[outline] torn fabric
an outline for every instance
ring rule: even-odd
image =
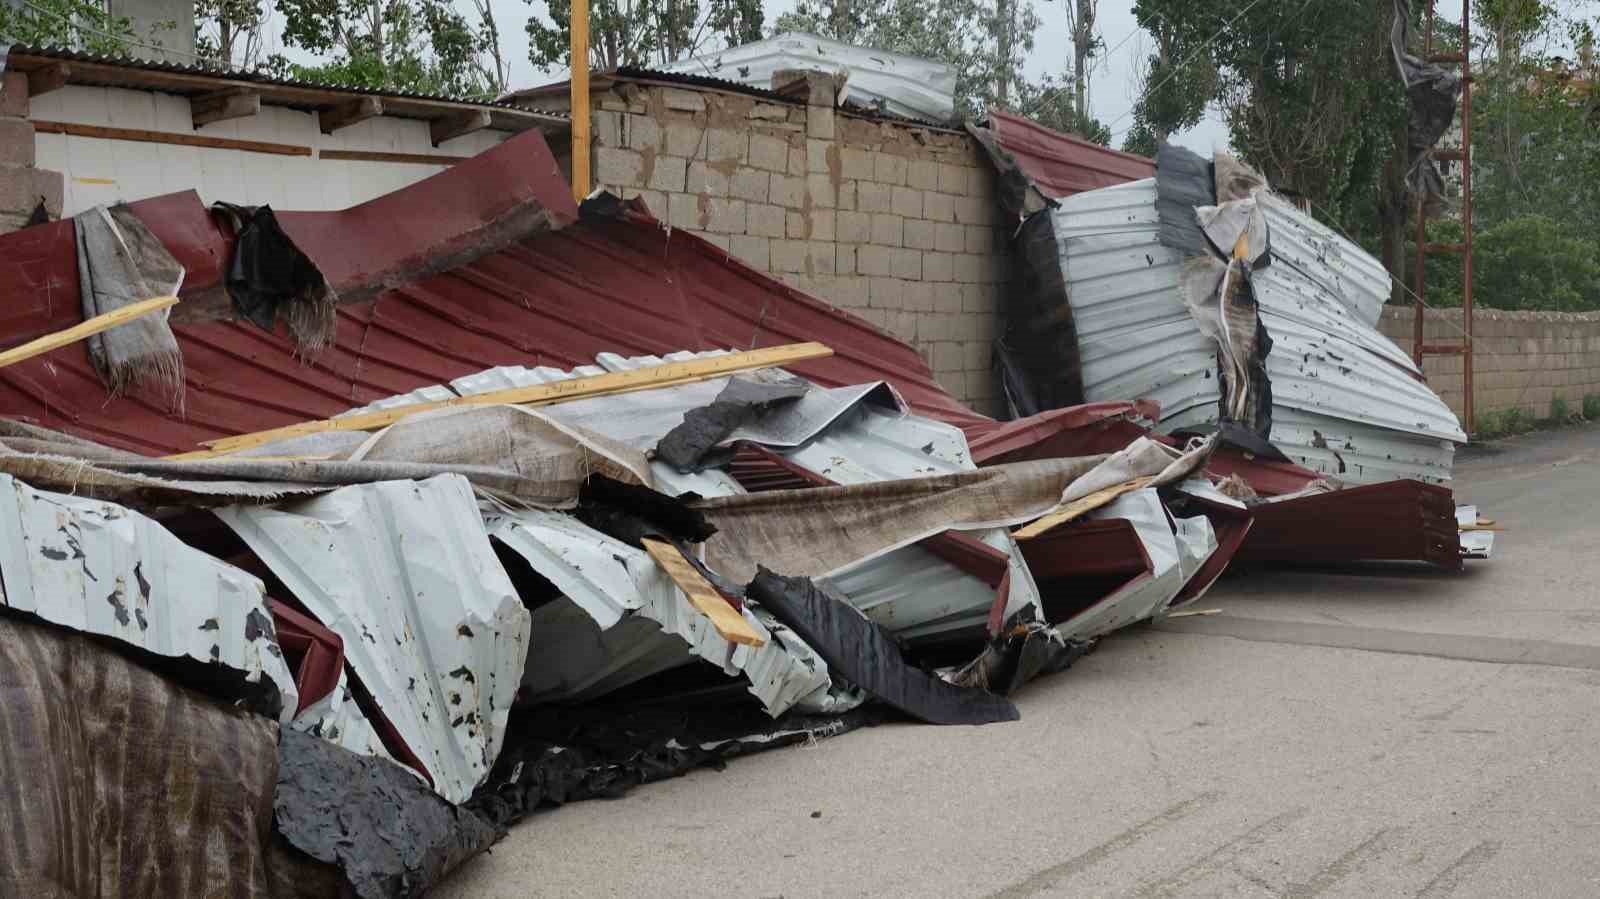
[[[274,508],[234,506],[216,512],[311,614],[343,639],[347,661],[380,710],[394,726],[411,757],[439,794],[453,802],[463,802],[486,776],[499,749],[511,704],[520,681],[529,638],[529,615],[491,547],[470,485],[460,475],[442,475],[423,481],[390,481],[342,488],[327,495]]]
[[[156,522],[134,511],[106,502],[37,490],[10,476],[0,474],[0,574],[4,587],[0,605],[79,631],[116,640],[154,655],[219,668],[253,707],[287,722],[297,708],[297,688],[279,648],[261,580],[188,546]]]
[[[270,206],[247,207],[217,201],[211,208],[212,214],[226,223],[235,236],[232,255],[225,272],[224,284],[238,314],[268,332],[274,331],[278,320],[283,320],[295,341],[297,354],[311,358],[335,341],[338,296],[315,265],[282,230]]]
[[[703,469],[707,454],[743,424],[758,418],[778,406],[798,400],[807,392],[807,383],[798,379],[788,383],[763,383],[739,377],[729,378],[727,384],[712,403],[686,411],[682,422],[660,439],[655,448],[656,457],[681,473],[690,473]]]
[[[155,297],[176,296],[185,274],[184,268],[127,206],[99,206],[73,217],[80,293],[85,320]],[[184,383],[182,355],[168,321],[169,308],[122,324],[84,339],[93,366],[112,397],[120,396],[136,386],[148,383],[171,408],[181,408]]]
[[[393,899],[420,896],[466,860],[489,848],[500,835],[499,829],[470,808],[454,806],[440,798],[404,768],[389,760],[356,754],[318,738],[291,730],[283,732],[278,749],[277,780],[272,799],[274,825],[293,847],[321,862],[337,866],[360,899]]]
[[[750,596],[793,630],[827,661],[829,668],[878,699],[918,719],[935,724],[981,724],[1018,720],[1019,714],[1011,702],[983,690],[953,685],[908,664],[886,631],[849,605],[843,598],[805,578],[784,578],[762,567],[747,589]]]

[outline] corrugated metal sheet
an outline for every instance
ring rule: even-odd
[[[1133,154],[1122,152],[1046,128],[1025,118],[999,111],[989,113],[988,126],[994,132],[1001,147],[1013,157],[1021,171],[1031,179],[1047,197],[1058,198],[1155,176],[1154,160]]]
[[[0,604],[74,630],[110,638],[160,656],[217,664],[242,673],[248,682],[271,681],[283,701],[281,720],[288,721],[298,708],[297,687],[276,642],[263,585],[256,577],[189,547],[147,516],[111,503],[37,490],[7,475],[0,475]]]
[[[1309,563],[1372,560],[1427,561],[1453,570],[1462,566],[1455,503],[1450,489],[1414,480],[1398,480],[1332,491],[1290,496],[1251,506],[1256,520],[1237,555],[1240,560]]]
[[[553,584],[565,598],[537,608],[523,680],[526,698],[531,702],[580,701],[595,698],[643,678],[700,659],[748,680],[750,691],[775,718],[812,693],[826,692],[830,681],[826,664],[789,633],[775,635],[768,622],[746,608],[742,617],[768,641],[760,648],[732,643],[720,637],[708,618],[693,607],[665,572],[643,551],[609,537],[559,513],[528,511],[489,520],[490,533]]]
[[[1387,296],[1387,276],[1377,261],[1276,198],[1267,202],[1274,262],[1254,274],[1253,283],[1263,322],[1275,345],[1266,360],[1274,401],[1272,440],[1296,461],[1316,471],[1364,484],[1401,477],[1449,479],[1454,443],[1466,439],[1450,409],[1417,377],[1415,366],[1398,347],[1367,324]],[[1090,402],[1147,398],[1161,403],[1161,432],[1216,423],[1219,395],[1214,342],[1200,333],[1177,291],[1181,254],[1158,244],[1155,181],[1147,180],[1070,196],[1052,214],[1080,348],[1085,396]]]
[[[944,63],[875,49],[853,46],[806,33],[786,32],[769,38],[661,67],[666,71],[723,78],[761,88],[769,88],[774,72],[786,69],[818,69],[849,74],[841,101],[906,117],[948,121],[954,118],[955,69]]]
[[[639,216],[587,222],[474,257],[457,238],[514,215],[530,197],[556,208],[571,197],[536,133],[528,132],[433,178],[343,213],[280,213],[285,230],[308,252],[341,291],[392,270],[413,273],[372,300],[340,306],[335,344],[309,363],[299,361],[288,338],[233,321],[195,321],[176,325],[189,379],[184,416],[135,396],[108,401],[80,343],[0,370],[0,416],[22,419],[134,451],[156,454],[189,451],[204,440],[335,415],[347,409],[501,365],[566,369],[591,363],[599,352],[633,356],[716,348],[746,349],[820,339],[837,355],[794,366],[794,372],[828,387],[888,380],[919,413],[962,426],[993,426],[942,390],[917,351],[871,325],[750,269],[700,238]],[[80,321],[71,224],[67,221],[0,236],[0,326],[8,346]],[[133,207],[190,272],[180,309],[214,295],[230,245],[191,195],[140,202]]]
[[[427,774],[434,789],[451,802],[464,802],[487,776],[504,738],[508,715],[520,680],[529,640],[529,615],[490,545],[470,483],[460,475],[443,475],[423,481],[390,481],[342,488],[317,498],[272,508],[233,506],[217,513],[312,614],[342,638],[349,665]]]
[[[1085,398],[1090,403],[1148,399],[1160,404],[1162,431],[1215,421],[1219,399],[1215,344],[1198,331],[1176,288],[1183,257],[1158,242],[1155,180],[1147,179],[1068,197],[1051,213],[1061,255],[1060,260],[1078,337]]]

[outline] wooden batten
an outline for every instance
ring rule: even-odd
[[[252,116],[259,114],[261,103],[261,93],[242,89],[227,89],[192,98],[190,102],[193,127],[197,129],[205,125],[228,120]]]

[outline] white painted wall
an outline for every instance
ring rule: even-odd
[[[445,167],[421,164],[322,160],[314,156],[286,156],[217,149],[39,133],[36,137],[37,167],[64,172],[64,218],[94,207],[195,188],[205,203],[223,201],[246,205],[268,204],[281,210],[337,210],[380,196],[441,171]],[[490,148],[511,135],[493,129],[474,132],[433,147],[425,121],[386,117],[373,118],[326,136],[320,132],[316,114],[263,105],[258,115],[192,128],[189,101],[180,96],[115,88],[68,86],[32,99],[31,119],[271,142],[328,149],[471,156]]]

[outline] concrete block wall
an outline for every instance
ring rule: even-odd
[[[641,197],[657,217],[673,226],[691,230],[752,266],[878,326],[916,346],[944,388],[982,413],[997,414],[1002,402],[989,362],[1000,286],[1005,277],[1005,235],[996,232],[993,172],[967,134],[849,115],[833,108],[830,89],[811,90],[804,99],[786,103],[735,93],[624,83],[596,97],[593,123],[594,181],[626,198]]]
[[[1586,395],[1600,395],[1600,313],[1523,312],[1479,309],[1474,312],[1474,386],[1475,414],[1492,413],[1520,407],[1540,419],[1550,418],[1552,401],[1562,399],[1571,413],[1581,411]],[[1463,357],[1458,355],[1430,355],[1423,361],[1428,383],[1459,416],[1463,409]],[[1463,334],[1461,309],[1429,310],[1424,320],[1426,342],[1459,345]],[[1379,329],[1409,353],[1413,345],[1413,310],[1408,307],[1385,307]]]
[[[35,129],[29,119],[30,101],[28,81],[25,74],[17,72],[0,72],[0,233],[8,233],[24,226],[36,207],[42,202],[52,220],[61,216],[64,181],[61,173],[39,169],[35,166],[36,152]]]

